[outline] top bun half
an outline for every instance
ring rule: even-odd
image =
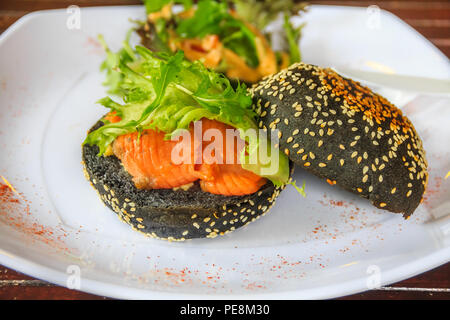
[[[280,149],[287,154],[294,163],[319,177],[370,200],[376,207],[402,214],[407,217],[412,214],[422,200],[428,180],[427,163],[421,140],[409,119],[396,107],[384,98],[356,82],[341,76],[332,70],[302,63],[298,63],[256,84],[251,90],[256,110],[260,117],[259,126],[278,136]]]

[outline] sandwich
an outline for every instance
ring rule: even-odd
[[[226,77],[208,69],[201,63],[186,61],[181,51],[173,55],[155,53],[140,45],[133,50],[125,43],[125,48],[117,53],[111,52],[106,46],[107,58],[103,66],[107,71],[107,83],[121,102],[108,96],[99,102],[110,111],[89,129],[82,148],[85,175],[106,205],[135,230],[154,238],[177,241],[195,238],[211,238],[228,233],[248,224],[268,212],[286,185],[293,184],[304,196],[304,186],[299,189],[291,179],[294,165],[310,172],[332,185],[343,188],[369,200],[375,207],[410,217],[422,200],[428,181],[427,162],[421,140],[409,119],[386,99],[354,81],[341,76],[332,70],[298,62],[248,89],[241,83],[235,89]]]
[[[134,51],[129,48],[116,54],[107,49],[108,84],[114,84],[114,92],[122,97],[120,103],[108,96],[99,102],[110,110],[89,131],[82,148],[82,158],[86,176],[105,204],[135,230],[154,238],[178,241],[195,238],[214,237],[228,233],[257,219],[271,208],[280,192],[289,181],[292,168],[286,155],[275,149],[260,132],[250,96],[245,86],[240,84],[234,89],[227,78],[206,68],[199,62],[186,61],[181,51],[173,55],[153,52],[138,45]],[[255,136],[246,135],[254,130]]]
[[[428,180],[427,163],[422,142],[410,120],[396,107],[384,98],[355,81],[343,77],[332,70],[302,63],[297,63],[277,74],[267,78],[252,87],[251,92],[256,105],[255,109],[259,116],[259,126],[271,134],[279,135],[279,149],[289,157],[296,165],[327,181],[330,185],[336,185],[367,199],[376,207],[409,217],[422,201]]]

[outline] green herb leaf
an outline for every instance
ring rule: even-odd
[[[304,24],[303,24],[296,28],[293,26],[289,19],[289,15],[285,14],[284,17],[284,22],[283,27],[285,31],[285,35],[289,49],[290,57],[290,63],[292,64],[296,62],[301,62],[301,56],[299,47],[299,43],[301,36],[301,29],[303,28]]]
[[[296,181],[292,181],[287,183],[291,185],[297,190],[298,194],[299,193],[304,197],[306,197],[305,186],[305,181],[303,181],[303,184],[301,188],[296,185]]]

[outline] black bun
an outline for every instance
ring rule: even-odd
[[[257,112],[261,117],[259,125],[280,137],[279,147],[298,165],[318,176],[370,200],[376,207],[404,214],[405,218],[412,214],[419,204],[424,194],[428,178],[426,161],[422,143],[411,122],[394,106],[384,98],[358,83],[340,76],[330,69],[325,69],[302,63],[298,63],[260,82],[251,89]]]
[[[111,209],[116,212],[121,220],[128,224],[135,230],[143,233],[148,236],[166,240],[177,241],[195,238],[211,238],[228,233],[257,219],[268,211],[274,203],[282,188],[275,187],[270,181],[257,192],[249,195],[239,196],[224,196],[203,192],[197,183],[187,190],[158,189],[150,190],[140,190],[136,188],[130,176],[123,167],[119,159],[114,156],[97,156],[99,150],[97,146],[83,145],[82,155],[86,178],[97,191],[102,201]],[[99,121],[91,130],[96,129],[104,124]]]

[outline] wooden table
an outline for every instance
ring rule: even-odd
[[[307,2],[317,4],[363,6],[376,5],[397,15],[417,30],[434,44],[449,57],[450,53],[450,1],[421,0],[373,1],[309,1]],[[342,298],[343,299],[450,299],[450,263],[423,274],[389,286]],[[7,268],[0,266],[0,299],[105,299],[105,298],[53,285],[24,275]],[[0,33],[7,29],[8,27],[22,16],[32,11],[59,8],[66,8],[70,5],[91,6],[140,4],[140,0],[13,0],[0,0]]]

